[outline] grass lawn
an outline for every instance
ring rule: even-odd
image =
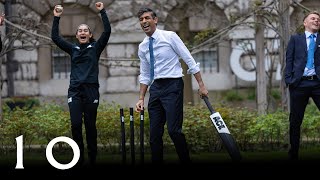
[[[264,174],[264,176],[270,176],[275,173],[287,173],[292,174],[292,171],[302,172],[302,169],[307,168],[309,172],[317,167],[316,163],[320,162],[320,148],[302,149],[300,155],[300,160],[296,162],[287,161],[287,152],[283,151],[263,152],[242,152],[242,162],[232,162],[230,156],[225,152],[191,154],[192,164],[187,166],[178,165],[178,158],[175,152],[164,154],[165,164],[162,166],[155,166],[150,164],[151,154],[145,154],[145,163],[141,164],[138,151],[136,155],[135,165],[131,165],[130,153],[126,153],[126,164],[122,164],[122,158],[121,154],[104,153],[101,149],[97,158],[97,166],[93,167],[86,165],[80,169],[73,168],[66,170],[57,169],[50,165],[45,156],[45,150],[29,151],[24,152],[24,156],[23,161],[24,169],[15,169],[16,163],[16,154],[14,151],[7,153],[1,152],[0,157],[0,174],[10,176],[14,175],[29,176],[33,176],[36,174],[43,173],[54,176],[93,176],[88,172],[93,171],[95,175],[107,176],[111,175],[124,176],[129,176],[139,175],[139,173],[157,173],[161,172],[164,174],[171,173],[178,175],[198,174],[200,176],[207,174],[217,176],[231,176],[235,175],[240,176],[244,176],[258,174]],[[53,152],[54,157],[59,163],[66,164],[72,160],[74,154],[70,151],[65,150],[60,152]]]
[[[242,162],[248,163],[261,162],[265,163],[269,162],[278,161],[286,161],[288,157],[286,151],[278,151],[264,152],[241,152],[242,158]],[[190,155],[193,163],[232,163],[231,159],[227,152],[214,152],[212,153],[206,152],[204,153],[191,153]],[[33,165],[49,164],[46,158],[45,149],[43,150],[39,150],[33,151],[28,150],[23,152],[23,163],[27,168],[28,164]],[[103,150],[100,150],[97,159],[97,164],[117,164],[122,165],[122,156],[120,153],[118,154],[103,152]],[[300,152],[300,161],[309,160],[320,160],[320,148],[311,148],[307,149],[302,149]],[[9,152],[0,152],[0,166],[15,166],[16,162],[16,152],[13,150]],[[67,150],[57,151],[53,150],[53,155],[57,161],[63,164],[69,163],[73,159],[73,154],[72,150]],[[176,152],[164,153],[164,159],[166,164],[178,164],[179,162]],[[132,162],[130,152],[127,152],[126,157],[126,164],[130,166]],[[148,164],[151,162],[151,156],[149,153],[145,153],[144,162]],[[136,164],[140,164],[140,156],[139,152],[136,152],[135,160]]]

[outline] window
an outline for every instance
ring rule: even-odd
[[[211,49],[204,50],[197,53],[193,55],[193,56],[196,61],[196,62],[200,62],[200,68],[202,71],[203,72],[211,73],[215,71],[215,72],[219,72],[218,59],[218,55],[217,48],[209,48]]]
[[[52,48],[52,79],[67,79],[70,77],[71,69],[71,60],[69,55],[58,47],[57,48],[56,46]],[[74,37],[69,36],[71,37],[64,37],[65,40],[71,42],[75,42],[76,38],[73,36]]]

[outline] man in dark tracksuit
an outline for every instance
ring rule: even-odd
[[[75,44],[70,43],[62,39],[59,35],[59,22],[62,11],[58,11],[58,6],[55,7],[54,14],[54,18],[52,28],[52,39],[55,44],[71,56],[71,66],[70,83],[68,91],[68,103],[70,112],[72,136],[74,140],[78,145],[80,149],[80,159],[77,165],[81,165],[84,161],[84,146],[82,132],[82,117],[84,117],[84,121],[86,133],[86,138],[88,151],[88,155],[91,166],[95,163],[97,152],[97,133],[96,124],[97,110],[99,103],[99,84],[98,80],[99,66],[98,62],[101,54],[108,42],[111,32],[110,23],[102,2],[96,3],[96,7],[100,12],[104,26],[104,31],[97,41],[93,39],[91,30],[89,26],[85,24],[79,25],[76,33],[76,37],[79,41],[79,43]]]

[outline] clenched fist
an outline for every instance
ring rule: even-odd
[[[95,3],[96,8],[100,11],[101,10],[105,7],[104,6],[102,2],[99,2]]]

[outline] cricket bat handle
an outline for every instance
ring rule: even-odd
[[[210,111],[211,114],[214,114],[216,112],[213,108],[210,102],[209,101],[208,97],[207,96],[203,96],[203,100],[204,100],[207,106]]]

